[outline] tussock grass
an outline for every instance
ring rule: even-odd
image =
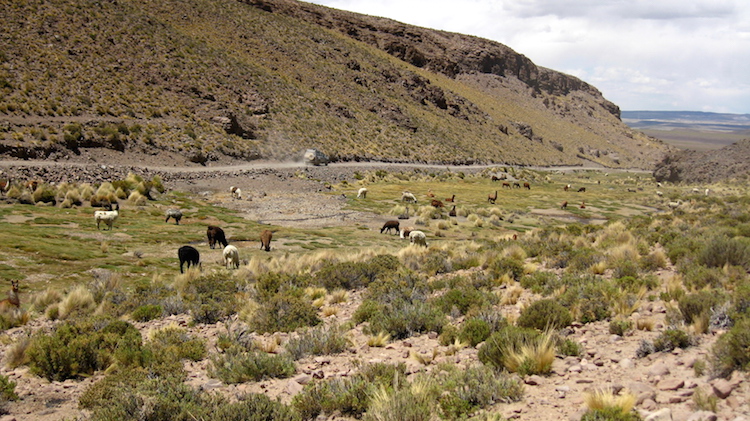
[[[627,391],[625,393],[618,395],[613,394],[611,390],[596,390],[592,392],[584,393],[584,402],[589,410],[596,411],[614,410],[624,415],[631,412],[635,405],[637,396]]]

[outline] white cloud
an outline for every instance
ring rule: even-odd
[[[446,0],[315,0],[312,2],[334,8],[390,18],[409,24],[474,35],[500,42],[525,55],[537,64],[577,76],[599,88],[606,97],[625,109],[702,110],[741,113],[750,113],[750,73],[746,69],[750,59],[750,2],[742,0],[466,0],[459,3]]]

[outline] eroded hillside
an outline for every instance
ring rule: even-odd
[[[483,39],[422,28],[293,1],[209,2],[182,0],[143,3],[128,1],[94,3],[71,0],[55,2],[3,3],[5,27],[0,39],[0,154],[20,158],[82,159],[93,147],[149,155],[167,153],[198,163],[231,159],[296,159],[307,147],[318,147],[336,160],[373,160],[393,162],[500,163],[535,165],[601,165],[611,167],[650,167],[662,157],[665,145],[621,124],[618,107],[602,97],[600,91],[576,78],[536,66],[524,56],[503,45]]]

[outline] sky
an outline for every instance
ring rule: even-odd
[[[535,64],[575,76],[597,87],[607,99],[618,105],[622,110],[693,111],[750,114],[750,1],[745,0],[378,0],[307,0],[312,3],[348,11],[389,18],[412,25],[472,35],[500,42],[531,59]]]

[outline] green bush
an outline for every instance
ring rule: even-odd
[[[451,289],[441,296],[434,300],[435,305],[444,313],[449,314],[455,309],[459,314],[464,315],[472,308],[480,308],[488,305],[490,303],[483,292],[469,286]]]
[[[184,383],[184,373],[173,372],[169,374],[138,368],[133,368],[113,372],[94,384],[84,391],[79,400],[80,407],[91,411],[91,420],[96,421],[120,420],[125,421],[147,420],[182,421],[197,419],[222,419],[213,416],[221,406],[227,404],[225,400],[194,389]]]
[[[146,322],[157,318],[161,316],[163,311],[162,307],[159,305],[151,304],[147,304],[137,308],[132,312],[131,316],[135,321],[142,322]]]
[[[686,332],[679,329],[668,329],[663,332],[654,340],[653,345],[656,352],[668,352],[678,348],[685,349],[691,345],[691,341],[689,336]]]
[[[462,325],[458,337],[463,342],[469,343],[473,347],[487,339],[492,332],[491,327],[486,321],[476,318],[466,320]]]
[[[727,377],[735,370],[750,371],[750,329],[750,318],[744,317],[737,321],[735,325],[728,331],[719,337],[717,341],[714,345],[711,352],[712,360],[712,371],[716,376]]]
[[[699,255],[699,261],[703,264],[709,267],[721,268],[726,265],[741,266],[750,271],[750,244],[747,240],[740,237],[735,238],[731,238],[724,235],[717,235],[705,244]]]
[[[86,375],[90,375],[97,371],[109,367],[115,360],[115,350],[119,352],[124,349],[135,348],[137,353],[140,349],[141,343],[140,332],[128,323],[121,321],[94,320],[90,322],[66,323],[58,326],[51,335],[41,334],[34,337],[26,352],[32,373],[42,376],[51,381],[61,381]]]
[[[639,421],[643,419],[637,412],[633,411],[623,413],[621,409],[616,407],[609,407],[601,409],[595,409],[586,411],[581,417],[580,421]]]
[[[402,300],[383,305],[383,312],[373,314],[369,320],[369,324],[364,331],[369,334],[377,334],[381,332],[386,332],[390,334],[392,339],[403,339],[418,334],[429,332],[435,332],[440,333],[446,321],[445,315],[429,303],[420,301],[410,302]]]
[[[14,401],[20,399],[15,391],[15,389],[17,384],[4,375],[0,375],[0,403],[8,401]]]
[[[524,263],[516,259],[507,257],[505,258],[497,258],[489,263],[488,268],[489,273],[496,278],[500,278],[507,273],[513,280],[518,281],[520,280],[524,273]]]
[[[583,348],[581,344],[575,341],[566,338],[558,342],[557,346],[557,350],[558,354],[566,356],[579,356],[583,353]]]
[[[516,349],[524,344],[534,342],[541,336],[540,332],[534,329],[509,326],[501,330],[492,334],[479,349],[478,356],[479,360],[484,364],[489,365],[498,369],[505,369],[505,358],[508,351]]]
[[[610,297],[615,296],[616,289],[611,283],[595,277],[588,277],[570,278],[566,277],[564,280],[567,287],[565,292],[559,297],[558,302],[565,307],[570,309],[576,307],[578,308],[580,315],[580,320],[583,324],[606,319],[610,314]]]
[[[523,288],[528,289],[535,293],[545,295],[545,296],[550,294],[561,285],[560,281],[555,273],[546,271],[537,271],[531,274],[525,275],[520,279],[520,284]]]
[[[726,301],[723,294],[716,290],[706,290],[686,295],[680,298],[678,302],[678,307],[686,324],[692,324],[695,320],[699,320],[702,315],[710,313],[712,307],[716,307]]]
[[[251,381],[258,381],[267,378],[286,378],[292,376],[296,369],[292,356],[287,353],[272,355],[261,352],[245,351],[238,347],[231,347],[222,354],[212,354],[209,375],[229,384],[236,384]]]
[[[406,366],[402,363],[397,365],[381,363],[363,365],[354,376],[343,378],[336,378],[310,384],[306,386],[304,390],[293,398],[292,405],[300,413],[304,419],[313,419],[322,413],[331,414],[336,412],[355,417],[360,417],[368,408],[373,391],[380,387],[394,388],[399,386],[399,379],[406,379]]]
[[[158,359],[167,360],[178,360],[187,359],[193,361],[200,361],[207,355],[205,340],[198,338],[191,338],[185,329],[177,327],[166,327],[153,332],[150,341],[145,345],[154,355],[158,355]]]
[[[442,392],[438,398],[442,415],[447,419],[464,419],[472,413],[479,409],[486,408],[500,402],[512,402],[521,400],[523,392],[523,384],[519,379],[496,371],[489,366],[472,366],[465,369],[450,370],[447,375],[441,376],[437,379]]]
[[[718,288],[722,287],[723,280],[724,276],[721,268],[710,268],[700,264],[692,263],[687,263],[679,266],[679,271],[683,276],[683,282],[686,287],[691,290],[696,290],[703,289],[708,287],[713,288]]]
[[[750,281],[746,280],[738,285],[733,293],[731,301],[732,301],[732,312],[731,316],[735,321],[741,318],[750,316]]]
[[[236,298],[239,291],[238,285],[223,272],[214,272],[214,273],[203,275],[194,279],[190,279],[183,289],[182,297],[195,323],[212,324],[237,312],[238,303]]]
[[[272,332],[290,332],[302,327],[315,326],[321,322],[316,308],[308,301],[301,297],[298,292],[290,291],[286,293],[279,293],[270,297],[264,302],[260,306],[248,322],[249,327],[259,333]]]
[[[628,320],[616,319],[609,322],[609,333],[620,336],[622,336],[628,331],[632,328],[632,322]]]
[[[331,326],[321,326],[312,328],[305,331],[298,337],[290,339],[285,346],[286,350],[297,360],[309,355],[327,355],[340,353],[346,350],[349,343],[346,337],[343,329],[336,325]]]
[[[264,394],[249,394],[241,396],[237,402],[223,404],[218,406],[208,419],[219,421],[301,421],[302,419],[300,415],[290,407],[278,401],[272,400]]]
[[[338,289],[355,289],[362,288],[367,286],[376,279],[393,274],[403,267],[396,257],[391,255],[378,255],[365,262],[346,262],[330,264],[325,266],[316,273],[314,280],[315,284],[323,286],[330,291]]]
[[[522,311],[517,321],[518,327],[533,328],[541,330],[550,329],[558,329],[569,325],[572,321],[572,317],[569,310],[554,300],[550,299],[542,299],[533,303]]]

